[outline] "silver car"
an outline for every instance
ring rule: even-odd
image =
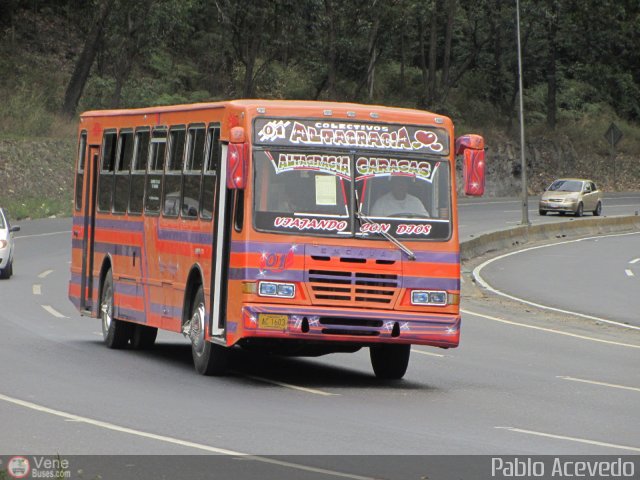
[[[603,202],[602,193],[593,181],[586,179],[567,178],[555,180],[541,196],[539,204],[539,211],[540,215],[546,215],[547,212],[557,212],[562,215],[566,213],[571,213],[578,217],[582,216],[584,212],[591,212],[595,216],[601,215]]]
[[[0,278],[5,279],[10,278],[13,273],[13,262],[14,244],[13,233],[20,230],[20,226],[10,226],[8,219],[4,211],[0,207]]]

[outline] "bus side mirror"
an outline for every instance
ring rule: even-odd
[[[463,174],[464,194],[470,196],[482,196],[484,193],[486,176],[485,171],[485,161],[484,138],[478,135],[471,134],[460,137],[456,140],[456,154],[463,154]]]
[[[231,137],[227,149],[227,176],[226,180],[227,188],[232,189],[245,189],[246,183],[247,169],[249,146],[244,140],[244,129],[241,127],[233,127],[231,130]]]

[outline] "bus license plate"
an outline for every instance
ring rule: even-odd
[[[258,327],[264,329],[281,330],[285,330],[288,322],[288,315],[266,314],[259,314],[258,321]]]

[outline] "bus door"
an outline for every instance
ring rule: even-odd
[[[209,305],[211,305],[209,317],[209,333],[212,340],[225,345],[226,337],[227,287],[232,223],[233,193],[226,185],[227,165],[227,145],[222,145],[219,140],[219,125],[210,126],[208,133],[210,149],[203,181],[203,199],[208,196],[212,196],[213,214],[212,229],[213,237],[211,271],[211,279]]]
[[[85,170],[83,192],[84,190],[84,208],[82,250],[82,262],[80,300],[80,310],[93,310],[94,302],[94,289],[93,274],[94,258],[95,224],[97,181],[100,147],[96,145],[90,145],[89,150],[88,161]]]

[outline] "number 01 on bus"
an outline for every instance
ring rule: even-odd
[[[254,349],[288,355],[313,356],[369,348],[372,367],[377,377],[396,380],[406,373],[412,344],[448,348],[457,346],[460,338],[460,264],[456,194],[455,155],[462,155],[464,193],[482,196],[485,182],[484,141],[479,135],[466,135],[454,140],[451,119],[425,111],[354,104],[292,101],[238,100],[234,101],[125,110],[93,111],[81,114],[76,168],[69,297],[82,314],[101,319],[104,341],[109,348],[150,348],[160,328],[188,337],[196,370],[205,375],[222,375],[228,367],[232,348]]]

